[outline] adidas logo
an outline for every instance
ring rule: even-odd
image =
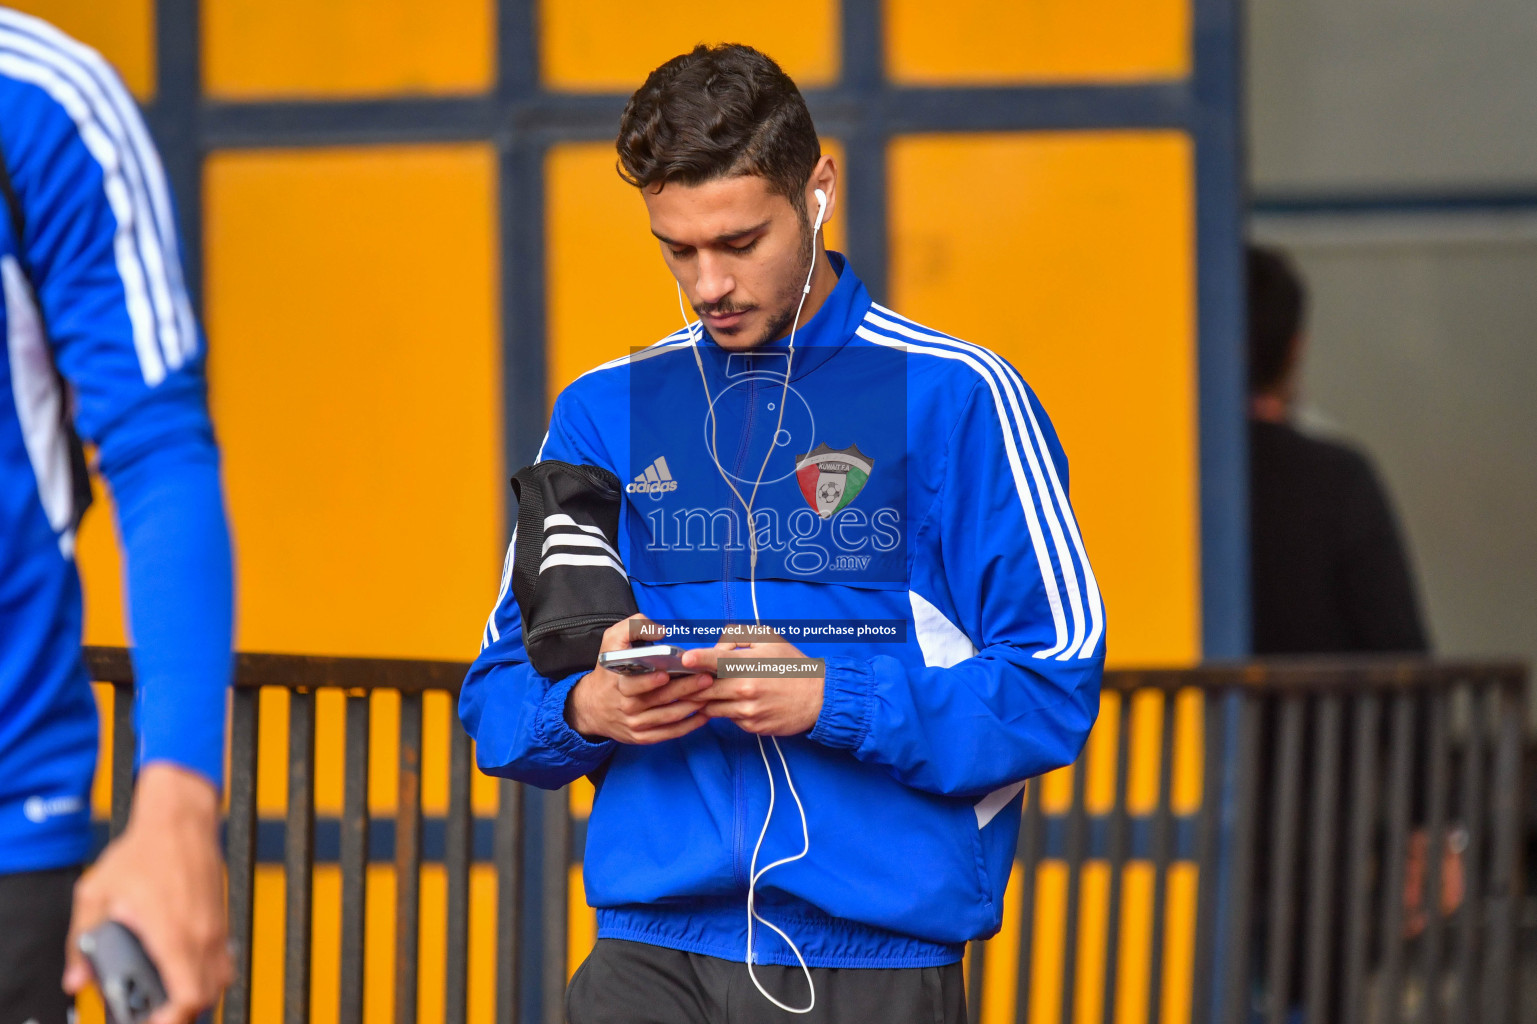
[[[672,477],[664,457],[658,456],[642,473],[635,476],[632,482],[625,486],[626,492],[632,494],[649,494],[656,496],[678,489],[678,482]]]

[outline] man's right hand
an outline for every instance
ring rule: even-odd
[[[664,670],[639,676],[616,673],[599,666],[585,676],[570,690],[564,716],[573,729],[584,736],[608,738],[631,745],[653,744],[683,736],[706,724],[711,719],[697,713],[705,702],[692,699],[715,682],[713,675],[703,673],[671,678]],[[601,645],[601,653],[631,648],[631,634],[650,622],[639,613],[612,625],[605,633]]]

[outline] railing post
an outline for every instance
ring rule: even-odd
[[[1017,961],[1016,982],[1017,991],[1015,1024],[1026,1024],[1030,1019],[1030,998],[1034,943],[1034,922],[1039,865],[1043,855],[1045,826],[1042,802],[1042,779],[1038,777],[1029,780],[1025,791],[1019,842],[1019,862],[1021,866],[1021,923]]]
[[[1254,800],[1259,771],[1256,747],[1261,711],[1259,695],[1235,686],[1223,698],[1225,749],[1229,752],[1220,799],[1216,903],[1218,908],[1212,975],[1214,983],[1213,1004],[1218,1024],[1240,1024],[1248,1020],[1250,969],[1250,946],[1255,830]]]
[[[1149,964],[1148,1024],[1157,1024],[1162,1018],[1164,957],[1167,935],[1167,890],[1172,841],[1172,802],[1173,740],[1176,714],[1177,690],[1170,688],[1163,693],[1160,735],[1157,802],[1153,822],[1152,853],[1154,873],[1151,928],[1152,936]]]
[[[1215,966],[1219,960],[1217,945],[1218,922],[1222,907],[1219,897],[1219,863],[1224,782],[1230,752],[1227,745],[1228,733],[1223,713],[1224,701],[1220,692],[1207,689],[1203,692],[1203,761],[1202,796],[1197,838],[1198,884],[1194,960],[1198,969],[1193,989],[1192,1024],[1212,1024],[1216,1009],[1213,997],[1217,987]],[[1201,985],[1203,970],[1211,984]],[[1112,1024],[1108,1016],[1103,1024]]]
[[[544,878],[543,923],[544,945],[542,991],[542,1017],[544,1024],[561,1024],[564,1020],[564,996],[567,974],[567,951],[568,875],[570,862],[571,836],[568,789],[544,793]]]
[[[1346,1021],[1364,1021],[1366,1017],[1371,926],[1370,917],[1374,871],[1371,844],[1378,825],[1377,777],[1381,770],[1379,745],[1381,710],[1381,700],[1375,692],[1364,692],[1357,698],[1354,714],[1352,774],[1352,790],[1349,807],[1350,830],[1346,881],[1342,1013]]]
[[[1124,938],[1121,927],[1123,879],[1127,857],[1129,763],[1131,718],[1135,690],[1125,690],[1119,694],[1116,732],[1114,793],[1109,826],[1108,851],[1109,887],[1107,908],[1104,987],[1101,1019],[1103,1024],[1111,1024],[1116,1020],[1118,967],[1120,945]]]
[[[1497,712],[1498,694],[1476,677],[1468,687],[1469,722],[1462,758],[1461,814],[1466,832],[1466,845],[1463,851],[1464,895],[1459,913],[1459,945],[1456,961],[1456,996],[1450,1018],[1462,1024],[1473,1024],[1481,1010],[1478,994],[1479,966],[1484,927],[1483,860],[1487,832],[1485,784],[1489,722]]]
[[[499,784],[499,797],[494,846],[497,865],[497,928],[496,977],[497,995],[495,1011],[495,1024],[516,1024],[521,1006],[520,963],[520,941],[523,925],[522,905],[524,884],[523,859],[523,838],[520,824],[523,819],[524,787],[519,783],[504,778]]]
[[[1292,970],[1293,934],[1296,893],[1296,865],[1300,826],[1304,697],[1296,692],[1280,696],[1280,730],[1269,780],[1273,795],[1268,857],[1270,873],[1267,890],[1266,980],[1267,1000],[1265,1017],[1269,1024],[1282,1024],[1287,1015]]]
[[[134,683],[130,680],[116,682],[113,687],[112,728],[112,756],[110,834],[114,838],[121,834],[128,822],[134,783],[134,767],[136,748],[133,709],[135,698]]]
[[[1486,951],[1484,1022],[1502,1024],[1516,1020],[1515,932],[1520,889],[1519,872],[1522,812],[1521,777],[1522,732],[1525,722],[1524,689],[1520,682],[1506,680],[1499,684],[1494,756],[1494,776],[1490,804],[1493,821],[1491,871],[1488,908],[1489,936]]]
[[[416,1024],[418,1007],[419,928],[420,916],[420,876],[422,857],[422,694],[402,692],[400,699],[398,791],[397,795],[395,860],[396,902],[394,984],[395,1024]]]
[[[313,690],[295,690],[290,693],[289,714],[288,784],[285,847],[285,931],[284,1024],[307,1024],[310,1014],[310,989],[312,938],[312,908],[314,849],[314,823],[315,694]]]
[[[364,1009],[365,940],[369,822],[368,785],[370,742],[370,696],[365,692],[353,692],[346,697],[344,790],[340,850],[341,888],[341,947],[339,987],[339,1024],[362,1024]]]
[[[234,977],[224,995],[221,1024],[251,1024],[251,986],[257,811],[257,779],[260,691],[257,687],[235,688],[232,697],[229,798],[226,840],[230,936],[234,953]]]
[[[450,734],[449,802],[445,841],[445,870],[447,886],[447,910],[445,1024],[465,1024],[468,1004],[469,895],[472,830],[470,790],[470,740],[455,716],[451,715],[449,724]]]
[[[1437,1024],[1441,1018],[1442,1000],[1440,981],[1444,927],[1441,898],[1444,856],[1447,848],[1446,833],[1446,805],[1449,782],[1448,699],[1444,688],[1439,688],[1426,696],[1424,703],[1428,718],[1429,750],[1422,755],[1428,759],[1425,832],[1426,838],[1426,855],[1421,906],[1426,922],[1422,943],[1421,986],[1424,995],[1417,1018],[1420,1024]]]
[[[1312,740],[1313,760],[1310,797],[1312,814],[1307,881],[1306,935],[1303,994],[1308,1021],[1330,1020],[1334,954],[1333,936],[1337,933],[1336,852],[1340,847],[1336,834],[1340,821],[1337,811],[1342,781],[1342,753],[1343,717],[1342,696],[1334,692],[1318,696]]]
[[[1397,1024],[1402,1006],[1404,894],[1410,825],[1412,786],[1414,768],[1412,744],[1414,732],[1415,699],[1411,693],[1399,692],[1392,697],[1390,748],[1388,767],[1387,827],[1384,848],[1383,893],[1380,931],[1383,954],[1381,970],[1381,995],[1378,1018],[1386,1024]]]
[[[1060,1020],[1062,1024],[1074,1024],[1077,990],[1078,954],[1081,908],[1082,871],[1086,855],[1087,840],[1086,785],[1088,770],[1088,757],[1086,748],[1071,768],[1072,776],[1071,800],[1068,815],[1065,856],[1067,872]]]

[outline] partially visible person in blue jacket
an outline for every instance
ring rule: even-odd
[[[222,859],[218,839],[226,698],[231,673],[232,571],[217,452],[206,407],[202,341],[184,288],[171,202],[159,159],[132,99],[101,56],[43,22],[0,7],[0,281],[0,342],[7,358],[0,359],[0,1024],[62,1024],[73,1015],[70,996],[92,980],[72,939],[107,918],[135,930],[162,972],[170,1002],[152,1019],[157,1024],[188,1021],[214,1001],[228,976]],[[100,726],[81,650],[82,588],[74,561],[75,532],[90,492],[80,438],[93,446],[117,510],[134,653],[138,773],[127,828],[80,877],[91,850],[91,789]]]
[[[771,59],[746,46],[699,47],[658,67],[627,104],[617,142],[621,174],[640,191],[664,260],[697,319],[661,341],[591,370],[560,393],[539,458],[599,466],[626,482],[617,549],[560,514],[546,517],[542,536],[514,535],[500,592],[458,707],[486,772],[554,789],[586,774],[597,786],[585,850],[585,892],[598,913],[598,944],[574,977],[566,1002],[571,1024],[784,1020],[787,1009],[817,1021],[960,1022],[966,1018],[960,964],[965,944],[999,930],[1026,780],[1075,760],[1096,717],[1105,646],[1104,606],[1068,496],[1067,459],[1044,409],[1014,367],[982,346],[955,339],[875,303],[845,258],[825,249],[817,223],[837,205],[839,179],[796,86]],[[545,679],[530,665],[510,573],[527,545],[547,564],[627,574],[642,619],[670,626],[692,674],[624,676],[599,667]],[[726,656],[821,660],[813,675],[728,675]],[[591,280],[593,316],[605,318],[623,345],[626,311],[605,306],[605,281]],[[710,624],[774,623],[779,637],[740,644]],[[603,651],[630,646],[636,619],[609,629]],[[825,632],[896,624],[897,635]]]

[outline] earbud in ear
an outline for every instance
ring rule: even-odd
[[[819,188],[814,189],[814,196],[818,203],[818,212],[813,230],[814,232],[820,229],[825,215],[828,201],[826,192]]]

